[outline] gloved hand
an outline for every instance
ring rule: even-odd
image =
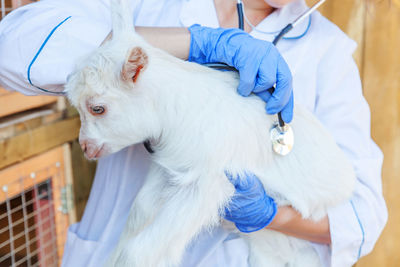
[[[277,206],[273,199],[267,195],[262,184],[258,178],[253,174],[246,173],[246,177],[238,177],[240,176],[232,177],[231,173],[226,173],[227,177],[235,187],[236,191],[228,207],[225,208],[225,219],[235,223],[236,227],[242,232],[248,233],[262,229],[269,225],[274,218],[277,212]]]
[[[253,38],[247,33],[238,29],[224,29],[220,28],[216,29],[205,27],[195,24],[188,28],[191,34],[191,41],[189,55],[189,61],[193,61],[201,64],[221,62],[234,67],[239,71],[240,77],[240,81],[238,89],[238,93],[243,96],[248,96],[253,92],[267,102],[266,108],[267,114],[275,114],[281,111],[282,119],[286,122],[291,122],[293,115],[293,103],[292,80],[291,73],[287,64],[280,54],[276,47],[271,43]],[[276,83],[276,90],[272,93],[267,90],[275,85]]]

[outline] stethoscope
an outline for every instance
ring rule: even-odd
[[[284,122],[281,115],[281,111],[278,114],[278,121],[274,123],[270,130],[270,138],[272,145],[273,151],[277,154],[283,156],[289,154],[293,147],[294,143],[294,136],[293,131],[290,125]],[[323,4],[327,0],[320,0],[310,8],[302,14],[291,23],[286,26],[277,34],[272,43],[276,46],[279,41],[289,32],[295,27],[312,14],[317,8]],[[245,15],[242,0],[237,0],[238,26],[239,29],[244,30],[244,17],[247,23],[254,29],[256,28],[249,21]],[[211,63],[209,64],[205,64],[209,67],[221,70],[229,70],[238,71],[232,67],[222,63]],[[276,89],[273,87],[268,90],[271,94]]]

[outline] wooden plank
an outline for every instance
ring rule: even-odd
[[[57,97],[51,96],[25,96],[21,94],[16,92],[11,93],[0,96],[0,117],[2,117],[19,112],[49,104],[57,102]]]
[[[26,160],[18,164],[13,165],[0,171],[0,185],[8,187],[5,193],[2,189],[0,196],[0,203],[5,201],[6,197],[11,198],[32,187],[36,184],[38,184],[48,179],[51,174],[56,172],[56,163],[62,163],[63,159],[63,151],[61,147],[58,147],[35,157]]]
[[[11,137],[44,125],[57,121],[61,120],[63,117],[63,112],[55,112],[53,109],[49,108],[47,109],[43,109],[31,111],[27,111],[6,117],[7,118],[0,118],[0,140]]]
[[[27,158],[45,151],[75,139],[79,136],[80,121],[78,116],[69,119],[45,125],[13,137],[2,140],[0,140],[0,169],[4,167],[23,160]]]
[[[61,266],[61,261],[63,253],[64,245],[66,240],[67,230],[69,224],[68,213],[63,213],[63,203],[62,201],[64,192],[62,192],[65,188],[66,183],[65,178],[65,161],[58,165],[59,171],[54,175],[52,180],[53,198],[54,203],[53,208],[54,208],[55,220],[57,251],[58,265]],[[63,147],[61,151],[64,160],[65,152]]]
[[[400,169],[400,57],[400,1],[382,1],[376,0],[369,3],[366,24],[365,54],[363,76],[364,92],[372,110],[372,135],[382,150],[385,157],[383,167],[383,190],[389,213],[389,220],[372,254],[362,259],[356,267],[383,266],[400,266],[400,200],[399,195],[400,181],[399,177]]]
[[[71,146],[69,143],[63,145],[64,159],[65,178],[67,199],[68,203],[67,203],[69,210],[69,224],[73,224],[77,221],[76,216],[76,208],[74,204],[73,187],[74,180],[73,176],[72,165],[72,161]]]

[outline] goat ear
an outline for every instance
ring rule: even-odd
[[[134,47],[130,52],[123,66],[121,76],[122,74],[122,79],[128,82],[136,82],[141,72],[147,66],[148,62],[148,57],[147,55],[141,47]]]

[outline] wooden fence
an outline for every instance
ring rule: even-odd
[[[386,267],[400,266],[400,143],[400,0],[328,0],[320,10],[324,15],[334,22],[353,39],[357,41],[358,49],[354,56],[359,67],[363,83],[364,93],[369,103],[372,114],[372,136],[382,150],[385,156],[383,168],[383,189],[389,212],[389,221],[373,252],[360,260],[356,267],[382,266]],[[315,3],[315,0],[308,0],[309,4]]]

